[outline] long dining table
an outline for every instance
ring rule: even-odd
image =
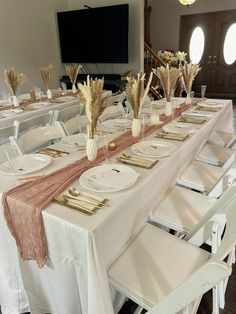
[[[41,270],[34,261],[22,261],[19,257],[15,241],[7,226],[1,205],[0,218],[1,223],[0,234],[0,303],[3,314],[17,314],[29,311],[33,314],[51,313],[56,314],[108,314],[117,313],[120,306],[120,295],[110,287],[107,275],[107,268],[120,251],[148,219],[150,210],[161,201],[171,186],[175,184],[177,178],[195,157],[214,129],[230,132],[232,131],[232,100],[213,100],[224,105],[218,112],[214,112],[210,118],[203,124],[197,126],[197,130],[184,141],[164,140],[176,144],[176,150],[168,157],[160,158],[158,163],[151,169],[138,168],[130,166],[140,174],[136,183],[121,191],[104,193],[92,192],[108,200],[105,206],[92,215],[88,216],[53,202],[42,212],[43,222],[47,240],[48,260]],[[76,149],[70,149],[70,154],[56,160],[36,174],[48,174],[68,164],[85,156],[85,151]],[[1,185],[0,190],[1,195],[17,184],[17,177],[0,174]],[[65,150],[64,146],[59,142],[52,147]],[[83,191],[87,191],[76,181],[73,185],[77,186]],[[109,162],[117,163],[117,156],[113,156]],[[156,132],[148,136],[147,139],[153,139]],[[129,146],[124,152],[130,152]]]

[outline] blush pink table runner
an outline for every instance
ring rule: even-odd
[[[74,162],[50,174],[22,184],[15,187],[3,194],[2,198],[2,202],[4,210],[4,214],[8,227],[16,241],[20,254],[23,260],[35,260],[40,268],[43,267],[47,259],[47,246],[42,217],[42,210],[46,208],[54,198],[56,196],[63,191],[73,182],[79,178],[82,173],[91,167],[90,163],[85,156],[83,159]],[[111,157],[140,140],[140,138],[133,138],[130,129],[116,139],[117,145],[117,150],[109,152]],[[104,159],[103,149],[99,149],[96,161],[92,165],[92,166],[99,165]],[[145,127],[145,136],[149,135],[162,126],[161,125]],[[187,108],[186,104],[181,106],[182,107],[175,110],[175,117],[179,116]],[[161,118],[164,123],[170,122],[172,118],[162,115]]]

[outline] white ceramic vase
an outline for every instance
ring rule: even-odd
[[[72,93],[75,94],[77,93],[76,85],[74,83],[72,86]]]
[[[189,93],[191,92],[187,93],[187,98],[186,96],[185,104],[191,104],[191,93]]]
[[[167,101],[165,107],[165,115],[167,116],[171,116],[172,114],[172,102],[171,101]]]
[[[17,96],[13,95],[12,97],[13,105],[14,107],[18,107],[19,106],[19,102]]]
[[[97,155],[97,144],[95,139],[93,137],[92,139],[88,138],[87,141],[86,151],[87,157],[89,161],[94,161],[96,159]]]
[[[139,136],[141,131],[141,124],[139,120],[140,119],[133,119],[132,124],[131,131],[132,129],[132,136],[135,137]]]
[[[52,99],[52,92],[49,88],[47,91],[47,97],[48,99]]]

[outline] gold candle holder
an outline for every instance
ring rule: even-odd
[[[108,145],[108,149],[112,151],[116,149],[117,147],[117,142],[113,141],[111,141]]]

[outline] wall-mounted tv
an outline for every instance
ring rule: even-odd
[[[129,12],[129,8],[128,4],[121,4],[123,5],[118,5],[103,7],[91,8],[62,12],[57,13],[59,36],[61,51],[61,58],[63,63],[128,63]]]

